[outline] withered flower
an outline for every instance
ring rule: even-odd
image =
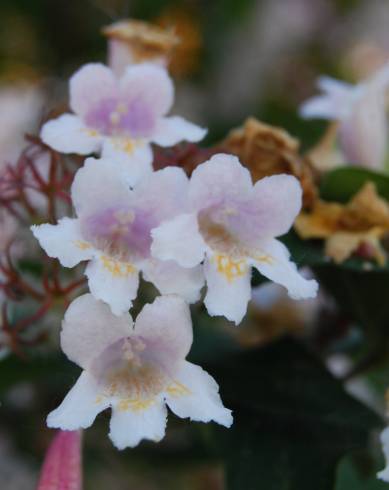
[[[299,180],[303,190],[303,207],[310,207],[316,198],[317,192],[314,182],[312,171],[309,164],[299,153],[299,141],[294,138],[281,128],[265,124],[250,116],[242,127],[232,130],[227,137],[221,144],[222,150],[238,156],[240,160],[250,171],[254,182],[266,176],[284,173],[293,175]]]
[[[386,254],[381,244],[381,239],[389,232],[389,203],[378,195],[375,185],[371,182],[366,182],[356,195],[346,205],[318,200],[314,204],[311,211],[301,213],[297,218],[294,226],[300,237],[304,239],[325,239],[325,254],[337,263],[341,263],[356,252],[366,258],[375,259],[379,265],[384,265],[386,261]]]
[[[108,53],[109,65],[118,76],[122,75],[127,65],[135,63],[146,62],[155,62],[167,66],[173,49],[178,44],[179,40],[172,30],[137,20],[130,19],[117,22],[103,28],[103,33],[108,39]]]

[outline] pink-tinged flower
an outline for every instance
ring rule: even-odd
[[[76,153],[84,155],[99,152],[104,157],[114,157],[125,173],[132,185],[146,172],[151,172],[153,156],[150,143],[155,143],[161,146],[171,146],[183,140],[194,142],[202,139],[207,131],[177,116],[166,117],[172,105],[174,97],[174,85],[165,68],[149,63],[129,66],[122,78],[116,79],[111,70],[102,64],[95,63],[85,65],[74,74],[70,80],[70,106],[74,114],[65,114],[54,120],[47,122],[42,129],[41,136],[44,142],[56,150],[65,153]]]
[[[32,231],[48,255],[59,260],[64,267],[73,267],[81,261],[89,261],[86,270],[90,289],[93,295],[109,304],[113,312],[118,315],[128,310],[137,294],[139,279],[139,272],[143,271],[143,277],[154,284],[162,294],[177,293],[191,303],[198,299],[204,280],[201,265],[190,269],[182,268],[174,262],[161,262],[151,256],[151,230],[164,220],[172,218],[186,208],[187,192],[189,184],[188,179],[183,170],[176,167],[170,167],[147,175],[138,184],[135,189],[131,189],[122,178],[120,170],[110,160],[87,158],[84,167],[77,172],[71,190],[72,200],[78,217],[74,219],[62,218],[57,225],[45,224],[32,227]]]
[[[128,312],[119,317],[113,315],[107,305],[94,299],[92,295],[88,294],[76,299],[67,310],[63,323],[61,337],[61,347],[69,359],[83,367],[83,372],[60,406],[48,415],[47,426],[71,430],[88,427],[92,425],[98,413],[111,406],[112,410],[109,436],[118,449],[135,446],[143,439],[158,441],[164,437],[167,417],[166,403],[177,416],[197,421],[208,422],[212,420],[228,428],[232,423],[231,412],[222,405],[216,381],[200,367],[185,360],[193,341],[192,327],[189,308],[183,300],[176,296],[160,296],[151,304],[144,306],[134,325]]]
[[[317,290],[317,281],[304,279],[298,272],[295,265],[289,261],[289,252],[283,244],[274,238],[284,234],[288,231],[300,209],[302,192],[299,182],[294,177],[287,175],[277,175],[261,179],[253,186],[249,171],[241,165],[236,157],[219,153],[196,168],[191,177],[188,196],[190,213],[182,214],[152,230],[152,254],[162,260],[173,260],[183,267],[194,267],[204,260],[205,276],[208,288],[204,302],[210,315],[223,315],[238,324],[245,315],[251,294],[251,267],[253,266],[269,279],[286,287],[290,296],[296,299],[315,297]]]
[[[41,473],[37,490],[82,490],[81,447],[81,435],[80,431],[59,431],[55,436],[46,454]]]
[[[327,77],[319,77],[318,86],[324,93],[308,100],[300,107],[300,114],[306,118],[318,118],[339,121],[339,135],[341,148],[348,163],[355,164],[379,170],[383,167],[387,149],[387,143],[388,129],[386,111],[386,92],[389,82],[389,65],[386,65],[372,77],[356,85],[349,84]]]
[[[380,440],[382,445],[382,447],[386,461],[386,465],[384,469],[377,473],[377,477],[382,480],[386,482],[389,482],[389,427],[386,427],[383,431],[380,436]]]

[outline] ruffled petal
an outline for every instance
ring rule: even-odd
[[[133,410],[129,409],[125,410],[121,408],[114,406],[112,412],[109,436],[116,448],[120,450],[130,447],[136,447],[143,439],[151,440],[155,442],[159,442],[164,437],[166,428],[167,412],[165,404],[162,399],[158,398],[150,401],[146,408]]]
[[[291,175],[279,174],[260,179],[254,186],[254,195],[253,199],[256,213],[260,218],[260,223],[259,227],[261,236],[268,237],[273,237],[282,235],[288,232],[301,209],[302,201],[302,190],[299,181]]]
[[[193,336],[192,325],[189,307],[182,299],[177,296],[172,295],[157,297],[152,304],[146,304],[138,316],[135,323],[134,333],[152,342],[154,350],[163,357],[162,361],[167,360],[169,365],[174,367],[175,361],[184,359],[189,352],[193,341]]]
[[[140,101],[148,107],[156,117],[165,115],[170,109],[173,103],[174,97],[174,85],[167,71],[164,67],[151,63],[140,64],[129,66],[126,71],[120,82],[121,97],[129,103],[136,101]]]
[[[110,400],[101,396],[96,382],[90,374],[84,371],[79,378],[76,383],[66,396],[60,406],[49,414],[47,418],[47,425],[51,428],[58,428],[64,430],[75,430],[90,427],[98,414],[110,405]]]
[[[279,240],[274,239],[261,242],[256,252],[251,261],[253,266],[262,274],[269,279],[287,288],[289,296],[295,299],[299,299],[312,298],[316,296],[318,288],[318,283],[314,280],[307,280],[299,273],[295,264],[289,260],[290,254],[287,248]]]
[[[239,324],[245,316],[247,309],[247,305],[251,296],[251,266],[244,260],[235,260],[229,257],[216,254],[206,258],[204,265],[204,269],[207,286],[207,293],[205,297],[204,302],[208,312],[212,316],[223,315],[229,320]]]
[[[134,187],[143,177],[152,173],[153,152],[149,143],[145,141],[120,138],[110,138],[106,137],[103,143],[102,157],[110,159],[120,169],[127,184]]]
[[[187,196],[189,185],[189,180],[182,168],[175,167],[166,167],[168,168],[151,173],[143,178],[134,188],[133,197],[134,201],[139,208],[153,215],[154,219],[159,222],[166,220],[186,211],[187,207]]]
[[[196,215],[192,214],[183,214],[163,223],[158,227],[153,229],[151,233],[153,240],[151,248],[151,252],[154,257],[163,260],[171,260],[176,261],[181,266],[190,268],[196,266],[203,260],[205,251],[207,247],[200,233]]]
[[[127,204],[131,193],[130,189],[119,169],[111,159],[101,159],[87,158],[83,167],[78,170],[75,176],[71,189],[72,201],[78,216],[95,211],[97,209],[102,209],[116,205]]]
[[[176,262],[170,261],[162,261],[155,259],[149,259],[142,267],[143,276],[145,280],[154,284],[161,294],[175,294],[180,296],[188,302],[193,303],[200,299],[200,293],[201,289],[204,284],[204,277],[202,265],[192,268],[184,268],[179,266]]]
[[[189,196],[189,202],[193,209],[198,210],[210,207],[215,204],[219,204],[222,200],[227,199],[235,200],[247,198],[253,190],[252,181],[250,173],[247,168],[243,167],[236,156],[224,154],[216,154],[211,159],[197,167],[192,174],[190,181]]]
[[[215,380],[205,371],[201,367],[186,361],[183,361],[177,374],[171,385],[166,390],[165,395],[166,401],[170,409],[178,416],[182,418],[189,418],[194,421],[208,422],[213,421],[226,427],[231,427],[233,420],[231,410],[224,407],[219,394],[219,387]]]
[[[158,145],[164,147],[170,147],[182,141],[197,142],[203,139],[207,133],[206,129],[192,123],[179,116],[172,116],[159,119],[154,134],[153,132],[152,141]]]
[[[80,68],[70,79],[70,107],[75,113],[84,118],[104,100],[111,100],[117,97],[118,93],[118,84],[111,70],[101,63],[89,63]]]
[[[33,234],[49,257],[53,258],[57,258],[64,267],[73,267],[82,261],[92,259],[94,252],[93,247],[83,239],[80,228],[80,224],[78,219],[65,218],[60,219],[57,225],[45,224],[31,227]]]
[[[102,137],[98,132],[87,127],[78,116],[67,114],[63,114],[57,118],[49,121],[43,125],[40,136],[43,142],[52,148],[62,153],[74,153],[82,155],[88,155],[99,151],[102,143]]]
[[[91,294],[85,294],[74,300],[67,309],[62,325],[61,338],[61,346],[63,351],[69,359],[86,369],[90,366],[94,359],[110,345],[116,341],[131,334],[132,328],[132,320],[128,312],[119,317],[113,315],[108,305],[95,299]]]
[[[139,284],[139,273],[133,264],[122,262],[105,255],[100,255],[89,262],[87,267],[85,273],[88,278],[88,283],[90,290],[94,297],[107,303],[115,315],[121,315],[129,310],[132,305],[132,301],[136,298]]]

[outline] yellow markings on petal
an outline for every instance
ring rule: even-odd
[[[80,240],[76,240],[74,243],[76,247],[82,250],[87,250],[91,248],[91,245],[88,243]]]
[[[89,128],[82,128],[81,131],[85,133],[89,136],[91,137],[95,137],[99,136],[99,132],[97,130]]]
[[[187,387],[180,383],[176,381],[173,382],[173,383],[166,388],[166,392],[171,396],[174,397],[178,397],[188,395],[192,394],[191,393],[191,392]]]
[[[274,258],[269,255],[265,254],[259,254],[257,255],[251,255],[251,259],[252,257],[255,261],[265,263],[269,265],[274,265],[275,260],[274,259]]]
[[[245,259],[234,260],[230,257],[226,255],[216,255],[213,259],[216,263],[218,272],[225,276],[228,282],[231,282],[236,279],[243,276],[247,273],[248,269],[247,263]]]
[[[137,273],[135,267],[131,264],[127,262],[123,262],[119,261],[107,256],[101,256],[100,259],[102,261],[103,267],[109,271],[114,277],[123,278],[127,277],[131,274]]]
[[[122,151],[128,154],[132,154],[134,151],[137,145],[137,141],[134,140],[130,138],[122,138],[118,137],[112,139],[112,143],[115,150],[120,151]]]
[[[128,411],[128,410],[136,412],[145,410],[155,404],[155,399],[151,398],[151,399],[121,399],[117,406],[118,410],[123,411]]]

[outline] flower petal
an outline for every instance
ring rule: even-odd
[[[378,478],[386,482],[389,482],[389,427],[386,427],[380,436],[380,439],[386,462],[386,465],[384,469],[377,473],[377,478]]]
[[[118,85],[112,72],[108,67],[100,63],[89,63],[80,68],[70,79],[70,107],[75,113],[84,118],[95,108],[103,101],[118,97]]]
[[[121,97],[128,102],[139,100],[150,108],[156,117],[165,115],[170,109],[173,103],[174,97],[174,85],[167,71],[164,67],[151,63],[140,64],[129,66],[126,71],[120,82]]]
[[[80,224],[78,219],[71,219],[65,217],[58,221],[58,225],[45,224],[31,227],[33,234],[49,257],[57,258],[64,267],[73,267],[82,261],[90,259],[94,253],[92,246],[83,240],[80,228]]]
[[[226,427],[230,427],[233,421],[231,411],[223,406],[219,393],[219,387],[215,380],[205,371],[201,367],[187,361],[183,361],[178,372],[175,380],[167,389],[165,393],[166,402],[171,410],[178,416],[182,418],[188,417],[192,420],[196,421],[207,422],[214,421]]]
[[[244,198],[250,194],[252,190],[252,181],[250,173],[247,168],[243,167],[236,156],[224,154],[218,154],[213,156],[210,160],[196,167],[191,177],[189,192],[189,201],[195,210],[200,210],[219,203],[226,198],[236,199],[242,196]]]
[[[80,169],[76,173],[71,189],[72,200],[78,216],[106,207],[110,207],[119,204],[127,204],[131,194],[130,188],[123,178],[119,168],[115,164],[111,159],[100,159],[88,158]]]
[[[181,266],[190,268],[196,266],[203,260],[205,251],[207,247],[199,231],[197,217],[193,214],[183,214],[163,223],[158,227],[153,229],[151,233],[153,240],[151,248],[151,252],[154,257],[163,260],[174,260]]]
[[[216,254],[206,258],[204,265],[204,269],[207,286],[207,293],[205,297],[204,302],[208,312],[212,316],[223,315],[229,320],[239,324],[246,314],[248,302],[251,296],[251,266],[244,260],[236,261],[228,257]]]
[[[74,300],[67,309],[62,325],[61,338],[61,346],[63,351],[69,359],[86,369],[90,366],[94,359],[110,345],[116,341],[131,334],[132,328],[132,320],[129,314],[127,313],[119,317],[113,315],[109,307],[105,303],[98,301],[90,294],[85,294]]]
[[[279,174],[260,179],[254,186],[254,200],[256,212],[260,217],[260,222],[261,236],[273,237],[282,235],[288,232],[294,221],[301,209],[302,201],[302,190],[299,181],[291,175]]]
[[[189,352],[193,341],[193,336],[192,325],[189,307],[182,299],[177,296],[172,295],[157,297],[152,304],[146,304],[136,319],[134,333],[148,340],[152,340],[154,345],[162,354],[164,353],[170,365],[174,365],[174,361],[180,360],[184,359]]]
[[[86,127],[84,123],[77,116],[69,114],[63,114],[57,118],[46,122],[43,126],[40,135],[44,143],[57,151],[64,153],[74,153],[82,155],[87,155],[99,151],[102,141],[101,135],[97,132]]]
[[[386,113],[385,94],[383,90],[373,87],[367,86],[363,94],[354,102],[349,116],[342,120],[340,128],[340,141],[342,150],[348,162],[361,165],[373,169],[382,169],[386,153],[388,128]]]
[[[349,114],[352,104],[356,94],[356,87],[352,85],[326,76],[323,76],[318,79],[318,87],[325,93],[322,95],[312,97],[302,104],[299,111],[301,116],[305,118],[319,118],[333,120],[341,119]]]
[[[328,95],[322,95],[320,96],[315,96],[311,98],[306,101],[300,106],[299,113],[301,117],[309,119],[314,118],[318,118],[328,120],[336,120],[339,116],[338,111],[334,105],[332,101]]]
[[[101,397],[95,380],[90,374],[84,371],[78,379],[76,383],[66,396],[61,405],[49,414],[47,418],[47,425],[51,428],[59,428],[63,430],[75,430],[90,427],[98,414],[110,405],[109,399]]]
[[[295,299],[299,299],[312,298],[316,296],[318,288],[318,283],[314,280],[307,280],[299,273],[295,264],[289,260],[290,256],[288,249],[278,240],[272,239],[258,244],[258,250],[255,256],[252,257],[252,265],[262,274],[269,279],[287,288],[289,296]]]
[[[135,447],[144,439],[151,440],[157,442],[161,440],[165,435],[167,412],[165,404],[161,398],[153,400],[150,405],[145,409],[129,410],[125,410],[113,406],[110,424],[110,431],[109,436],[116,448],[120,450],[130,447]]]
[[[129,310],[132,305],[132,301],[136,298],[139,284],[139,272],[131,263],[121,262],[108,256],[102,255],[91,260],[88,264],[85,273],[88,278],[88,283],[90,290],[94,297],[107,303],[115,315],[121,315]]]
[[[172,116],[159,119],[154,134],[153,132],[152,141],[156,144],[163,147],[170,147],[182,141],[197,142],[201,140],[205,137],[207,130],[184,119],[184,118],[177,116]]]
[[[152,165],[153,157],[153,153],[150,144],[144,141],[121,138],[104,138],[103,144],[102,157],[109,159],[120,169],[127,184],[133,186],[137,184],[140,179],[147,175],[152,173],[153,169]]]
[[[204,283],[204,278],[203,269],[200,265],[193,268],[186,268],[180,267],[175,261],[162,261],[155,259],[149,259],[142,267],[143,276],[145,280],[154,284],[161,294],[177,294],[190,303],[198,301],[200,297],[200,291]]]
[[[320,76],[317,81],[317,85],[319,89],[329,94],[338,95],[336,96],[345,97],[356,88],[351,84],[348,83],[341,80],[338,80],[328,76]]]
[[[136,186],[133,193],[133,198],[139,207],[145,211],[150,212],[158,222],[169,219],[186,210],[187,206],[187,196],[189,185],[189,181],[183,169],[176,167],[167,167],[164,169],[151,173],[143,178]]]

